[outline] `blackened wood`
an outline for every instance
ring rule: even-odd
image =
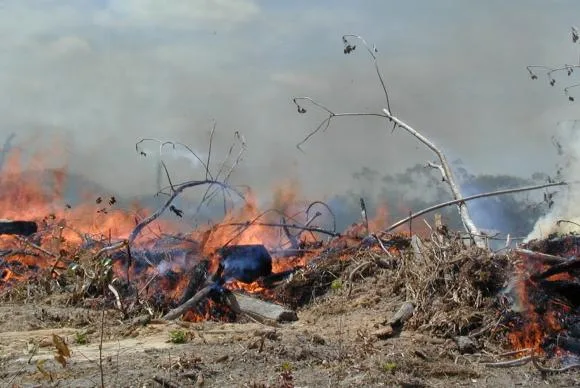
[[[580,269],[580,259],[576,258],[565,262],[560,264],[555,265],[543,272],[538,274],[534,274],[532,277],[533,280],[538,280],[545,279],[551,276],[562,273],[568,272],[574,270]]]
[[[24,221],[18,220],[14,221],[8,220],[0,220],[0,235],[3,234],[30,236],[38,231],[38,227],[36,223],[32,221]]]
[[[215,290],[216,285],[213,282],[200,290],[192,297],[182,304],[176,308],[169,311],[163,318],[165,320],[173,320],[178,318],[186,312],[192,308],[193,308],[199,303],[203,301],[210,296],[211,293],[216,291]]]
[[[272,259],[268,251],[263,245],[257,244],[254,245],[235,245],[222,248],[219,252],[222,258],[220,262],[220,268],[218,272],[220,279],[219,283],[224,283],[234,279],[246,283],[251,283],[262,277],[272,274]]]
[[[566,298],[574,307],[580,306],[580,283],[572,281],[568,281],[562,280],[554,281],[542,280],[537,284],[541,287],[550,295],[562,297]]]
[[[208,260],[203,260],[192,268],[191,270],[186,273],[189,278],[189,282],[181,298],[178,303],[178,305],[182,305],[189,299],[197,293],[206,283],[208,279],[209,268],[210,264]]]
[[[564,336],[560,336],[557,340],[557,345],[568,351],[573,353],[577,355],[580,355],[580,339],[572,337]]]

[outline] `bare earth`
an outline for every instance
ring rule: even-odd
[[[386,279],[370,277],[356,284],[349,297],[347,288],[331,291],[298,313],[298,322],[275,325],[267,325],[247,320],[229,324],[214,322],[197,323],[152,321],[145,325],[121,321],[119,311],[108,311],[103,316],[101,311],[67,307],[55,297],[36,304],[5,304],[0,307],[0,385],[8,387],[42,387],[46,386],[91,387],[101,386],[100,359],[104,384],[108,387],[336,387],[373,387],[377,386],[424,387],[468,386],[480,387],[549,386],[571,387],[580,385],[580,373],[574,371],[545,377],[530,364],[505,369],[485,367],[482,363],[500,360],[492,356],[504,350],[483,344],[476,354],[461,356],[453,339],[436,338],[414,331],[404,330],[394,338],[379,340],[372,333],[397,310],[402,301],[398,298],[381,295]],[[72,353],[65,367],[56,362],[52,333],[64,338]],[[168,341],[172,330],[183,330],[187,342],[179,344]],[[78,344],[79,338],[88,340],[87,344]],[[100,356],[101,328],[103,344]]]

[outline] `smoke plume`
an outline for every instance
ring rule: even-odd
[[[537,221],[527,240],[542,238],[554,233],[563,234],[580,230],[580,187],[577,183],[580,172],[580,127],[577,121],[566,121],[559,124],[557,136],[554,137],[554,143],[557,148],[559,154],[562,158],[562,164],[558,172],[558,178],[570,183],[567,187],[554,194],[550,193],[546,193],[546,199],[552,203],[552,208],[548,213]]]

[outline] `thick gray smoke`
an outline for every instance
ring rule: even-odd
[[[403,171],[406,167],[433,157],[413,140],[399,130],[392,135],[381,120],[336,120],[328,131],[314,137],[301,154],[294,146],[326,116],[310,107],[306,115],[299,115],[290,100],[295,95],[309,95],[337,111],[381,111],[385,104],[370,59],[359,46],[353,55],[344,56],[340,35],[357,32],[377,46],[380,63],[391,94],[393,112],[477,169],[475,173],[526,175],[553,165],[552,153],[546,153],[554,123],[572,114],[575,105],[567,106],[561,91],[530,80],[524,66],[533,63],[547,64],[568,62],[575,53],[569,42],[569,27],[578,22],[579,1],[391,1],[261,2],[250,0],[178,0],[160,3],[152,0],[104,0],[26,1],[8,0],[0,2],[0,85],[1,89],[0,140],[15,131],[16,141],[29,150],[40,150],[46,154],[46,166],[62,164],[119,194],[127,196],[150,194],[156,190],[157,160],[142,158],[133,148],[141,136],[180,141],[204,153],[213,119],[217,120],[214,155],[216,162],[223,158],[236,130],[244,134],[249,148],[246,157],[235,177],[236,183],[249,185],[269,199],[272,186],[288,177],[297,179],[307,197],[321,198],[346,191],[358,183],[349,178],[364,166],[372,166],[383,174]],[[182,158],[170,162],[171,171],[179,177],[201,177],[203,170]]]
[[[555,233],[562,234],[572,232],[578,232],[580,229],[580,188],[578,185],[578,177],[580,177],[580,125],[575,121],[569,121],[560,123],[558,134],[555,138],[555,142],[559,152],[563,159],[559,178],[571,184],[564,189],[560,190],[553,199],[553,206],[550,212],[538,220],[527,240],[540,238],[544,238],[551,234]]]

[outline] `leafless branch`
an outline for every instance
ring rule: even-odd
[[[537,355],[535,355],[532,351],[531,360],[535,368],[539,370],[541,372],[546,374],[547,373],[560,373],[571,370],[580,368],[580,363],[573,363],[561,368],[548,368],[541,365],[538,360]]]
[[[206,171],[206,175],[205,179],[209,179],[209,175],[207,172],[209,169],[210,164],[211,160],[212,147],[213,143],[213,139],[216,127],[216,122],[214,119],[212,128],[210,134],[209,144],[208,149],[208,156],[206,164],[207,168],[208,167]]]
[[[335,232],[337,231],[337,225],[336,216],[332,210],[329,205],[322,201],[315,201],[311,203],[310,203],[306,210],[306,213],[308,221],[306,223],[307,226],[313,221],[315,217],[311,218],[309,214],[312,208],[316,205],[320,205],[327,209],[327,210],[332,217],[333,226],[332,227],[332,231]]]
[[[559,66],[552,67],[543,65],[532,65],[526,66],[527,71],[528,71],[532,80],[537,80],[539,75],[533,70],[545,72],[549,83],[551,86],[555,86],[556,82],[554,75],[557,73],[565,72],[568,77],[572,76],[575,70],[580,68],[580,53],[579,58],[578,64],[566,64]],[[564,88],[564,94],[568,97],[569,101],[574,101],[575,99],[569,92],[570,89],[580,85],[579,83],[575,85],[569,86]],[[573,43],[578,43],[578,31],[575,27],[571,27],[571,35]]]
[[[434,163],[435,162],[429,162],[428,161],[427,166],[432,168],[437,169],[440,171],[442,177],[442,181],[444,181],[444,183],[447,179],[446,175],[445,170],[442,165]]]
[[[436,154],[439,159],[441,169],[443,176],[451,191],[455,202],[452,203],[457,205],[464,226],[468,233],[472,235],[475,242],[478,246],[485,247],[485,241],[483,238],[479,237],[480,233],[472,219],[461,192],[448,162],[442,151],[430,140],[413,128],[390,113],[387,109],[382,109],[386,116],[400,128],[404,129]],[[404,222],[406,222],[416,217],[412,215]]]
[[[342,40],[345,45],[345,55],[355,50],[356,46],[350,44],[347,38],[354,38],[362,42],[372,57],[378,76],[384,91],[387,102],[387,108],[383,109],[383,114],[377,113],[336,113],[322,104],[309,97],[302,97],[294,98],[293,101],[296,105],[299,113],[306,114],[306,109],[299,104],[299,101],[308,102],[318,109],[325,111],[329,116],[324,120],[297,145],[298,149],[315,134],[324,128],[328,128],[333,118],[351,116],[355,117],[374,116],[388,119],[393,125],[393,130],[398,127],[405,130],[420,141],[438,156],[440,164],[440,170],[445,181],[449,186],[453,195],[454,200],[459,200],[456,203],[463,223],[467,231],[472,237],[478,246],[485,246],[485,240],[479,237],[479,231],[472,219],[465,203],[461,201],[462,197],[459,187],[455,180],[451,169],[443,153],[435,144],[413,128],[393,115],[384,81],[380,71],[375,53],[377,52],[376,48],[371,49],[363,38],[357,35],[345,35]]]
[[[33,243],[25,238],[20,236],[13,236],[17,239],[24,244],[49,256],[53,258],[59,259],[58,258],[60,257],[58,255],[45,249],[38,245]]]
[[[317,108],[328,113],[328,117],[321,122],[319,124],[315,129],[308,133],[306,137],[295,146],[302,151],[302,145],[309,141],[317,133],[322,130],[324,131],[329,128],[332,119],[340,117],[377,117],[386,118],[386,115],[378,113],[366,113],[348,112],[336,113],[309,97],[305,96],[293,98],[293,102],[297,107],[299,112],[303,114],[307,112],[305,108],[298,101],[304,101],[315,106]]]
[[[512,360],[496,362],[492,363],[485,363],[484,365],[488,367],[497,368],[507,368],[525,365],[531,361],[532,361],[532,356],[528,355],[529,356],[524,356],[520,358]]]
[[[387,108],[391,113],[392,111],[389,99],[389,95],[385,84],[384,79],[380,71],[377,58],[375,54],[379,51],[377,49],[374,45],[372,50],[365,40],[361,36],[352,34],[347,34],[342,37],[345,48],[345,54],[349,54],[347,48],[350,45],[347,38],[353,38],[360,41],[365,47],[372,58],[373,62],[376,72],[381,84],[381,86],[385,96]]]
[[[477,194],[459,199],[452,200],[429,207],[415,213],[399,221],[387,228],[384,232],[389,232],[406,223],[413,219],[433,211],[462,202],[466,202],[480,198],[501,195],[510,194],[527,191],[543,189],[544,188],[558,186],[564,186],[568,184],[565,182],[554,182],[545,184],[509,189],[491,192]]]
[[[137,152],[141,153],[142,155],[146,156],[146,154],[140,147],[141,144],[148,141],[155,142],[159,144],[159,154],[161,158],[163,155],[163,148],[168,145],[172,146],[174,151],[178,145],[184,148],[196,158],[204,169],[208,175],[210,180],[214,179],[211,174],[209,170],[209,166],[188,146],[180,142],[170,141],[163,141],[158,139],[152,138],[143,138],[138,140],[135,146]]]
[[[556,222],[557,226],[560,226],[560,224],[565,223],[573,224],[574,225],[580,227],[580,224],[577,223],[573,221],[561,219]]]
[[[164,169],[164,170],[166,174],[167,179],[171,189],[171,192],[174,192],[175,190],[172,182],[171,179],[169,172],[164,161],[161,161],[161,164]],[[206,172],[206,176],[207,178],[207,174]]]
[[[244,136],[239,133],[237,130],[234,134],[234,141],[230,147],[227,154],[220,167],[215,179],[218,180],[218,179],[227,184],[233,172],[242,160],[243,156],[247,149],[246,142]],[[195,215],[199,214],[200,211],[203,206],[211,202],[214,197],[220,192],[225,193],[219,187],[212,190],[212,186],[208,186],[205,191],[203,196],[195,211]],[[234,160],[226,171],[226,164],[232,157],[236,144],[240,144],[240,149]],[[221,177],[224,172],[225,174],[222,179]]]
[[[205,185],[216,185],[228,190],[234,192],[240,196],[241,199],[244,196],[231,187],[222,182],[211,180],[203,180],[199,181],[193,181],[185,183],[175,188],[174,192],[167,200],[164,205],[151,215],[140,222],[134,229],[130,235],[127,242],[131,245],[143,229],[145,227],[152,222],[158,218],[172,203],[183,191],[189,188]]]
[[[243,226],[243,227],[255,225],[259,226],[274,227],[285,228],[298,229],[298,230],[314,232],[324,234],[333,237],[339,237],[342,235],[339,233],[316,227],[303,226],[301,225],[284,223],[256,222],[249,222],[243,222],[222,224],[222,226]]]

